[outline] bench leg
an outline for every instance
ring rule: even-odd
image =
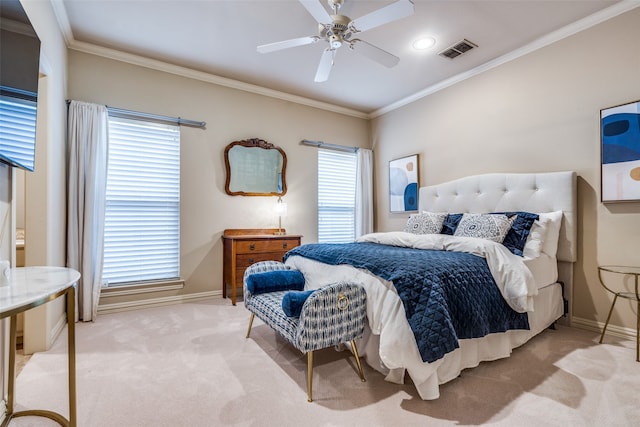
[[[358,369],[360,377],[362,382],[366,382],[363,372],[360,359],[359,356],[356,345],[355,340],[351,340],[351,346],[354,354]]]
[[[251,313],[250,321],[249,324],[246,336],[246,338],[248,338],[250,337],[250,333],[252,326],[252,325],[255,315],[254,313]]]
[[[313,351],[309,351],[307,354],[308,364],[308,402],[312,402],[312,389],[313,357]]]

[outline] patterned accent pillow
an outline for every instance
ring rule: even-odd
[[[442,229],[443,223],[447,215],[446,213],[442,213],[422,212],[423,213],[410,215],[406,225],[404,231],[414,234],[439,234]]]
[[[472,214],[464,213],[454,233],[454,236],[472,237],[490,240],[498,243],[502,243],[517,216],[508,217],[502,214]]]

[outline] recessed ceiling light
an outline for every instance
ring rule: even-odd
[[[434,46],[436,42],[435,38],[429,36],[427,37],[422,37],[414,41],[413,44],[414,49],[421,50],[429,49],[430,48]]]

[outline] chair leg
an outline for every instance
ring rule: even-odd
[[[246,338],[248,338],[250,337],[250,333],[252,326],[252,325],[255,315],[254,313],[251,313],[250,321],[249,324],[246,336]]]
[[[351,346],[354,354],[358,369],[360,378],[362,382],[366,382],[366,380],[364,376],[362,368],[361,363],[357,349],[356,343],[355,340],[351,340]]]
[[[309,351],[307,354],[308,364],[308,402],[312,402],[312,380],[313,374],[312,376],[313,368],[313,351]]]
[[[617,300],[618,296],[616,293],[613,301],[606,321],[600,338],[599,342],[602,343],[606,330],[612,314],[615,304]]]

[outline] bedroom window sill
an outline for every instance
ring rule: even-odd
[[[185,285],[184,280],[180,279],[172,280],[158,282],[151,282],[142,284],[138,283],[133,283],[129,285],[122,285],[115,287],[101,289],[101,297],[116,297],[140,294],[183,289]]]

